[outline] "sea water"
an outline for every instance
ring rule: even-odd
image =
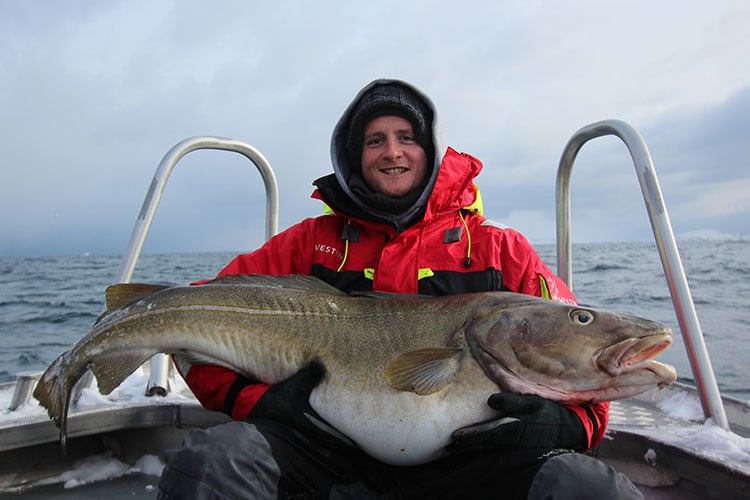
[[[58,355],[66,350],[87,331],[104,308],[104,290],[113,280],[121,257],[87,255],[71,257],[0,257],[0,382],[12,381],[18,372],[41,371]],[[710,357],[721,393],[750,401],[750,374],[746,361],[750,354],[750,332],[747,325],[750,320],[750,238],[716,240],[684,240],[678,245]],[[580,303],[588,306],[645,317],[667,324],[675,331],[675,343],[658,359],[676,366],[681,382],[694,383],[690,364],[680,332],[666,279],[654,244],[638,242],[582,244],[573,246],[573,289]],[[145,254],[139,261],[131,281],[180,285],[199,279],[212,277],[233,257],[234,253]],[[555,269],[555,249],[553,245],[537,245],[536,249],[551,269]]]

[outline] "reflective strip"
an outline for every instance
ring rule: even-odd
[[[433,277],[435,275],[434,271],[428,268],[420,268],[418,272],[418,280],[425,278]]]
[[[541,298],[550,299],[551,299],[551,297],[546,280],[545,279],[542,275],[538,275],[541,291]]]
[[[370,280],[374,280],[374,275],[375,271],[374,268],[366,268],[362,270],[365,278]]]
[[[494,227],[500,229],[510,229],[510,226],[508,226],[499,222],[489,219],[485,219],[485,221],[480,225],[483,226]]]

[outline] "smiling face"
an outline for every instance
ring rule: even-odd
[[[372,190],[393,197],[402,197],[417,187],[424,181],[427,171],[427,161],[426,154],[422,146],[416,141],[411,123],[402,117],[391,115],[386,115],[374,119],[366,125],[364,133],[364,141],[361,160],[363,178]]]

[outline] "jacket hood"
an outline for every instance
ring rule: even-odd
[[[318,180],[314,183],[320,190],[322,195],[332,208],[348,215],[352,215],[390,224],[400,231],[414,223],[426,209],[428,201],[435,185],[444,151],[443,140],[436,108],[428,96],[409,83],[394,79],[378,79],[368,84],[358,93],[347,107],[334,128],[331,141],[331,157],[334,174]],[[376,86],[393,85],[402,86],[417,95],[424,103],[425,107],[431,111],[432,119],[428,125],[434,151],[429,179],[416,201],[400,214],[394,214],[381,211],[367,204],[352,191],[349,182],[354,169],[360,169],[359,165],[352,165],[347,149],[347,141],[352,122],[352,116],[363,96]]]

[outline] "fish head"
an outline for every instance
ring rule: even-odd
[[[621,399],[673,383],[676,379],[675,368],[652,359],[672,345],[672,332],[668,327],[647,319],[559,303],[534,297],[498,292],[494,305],[488,304],[465,328],[467,342],[474,357],[486,373],[503,391],[537,395],[566,404],[580,404]]]

